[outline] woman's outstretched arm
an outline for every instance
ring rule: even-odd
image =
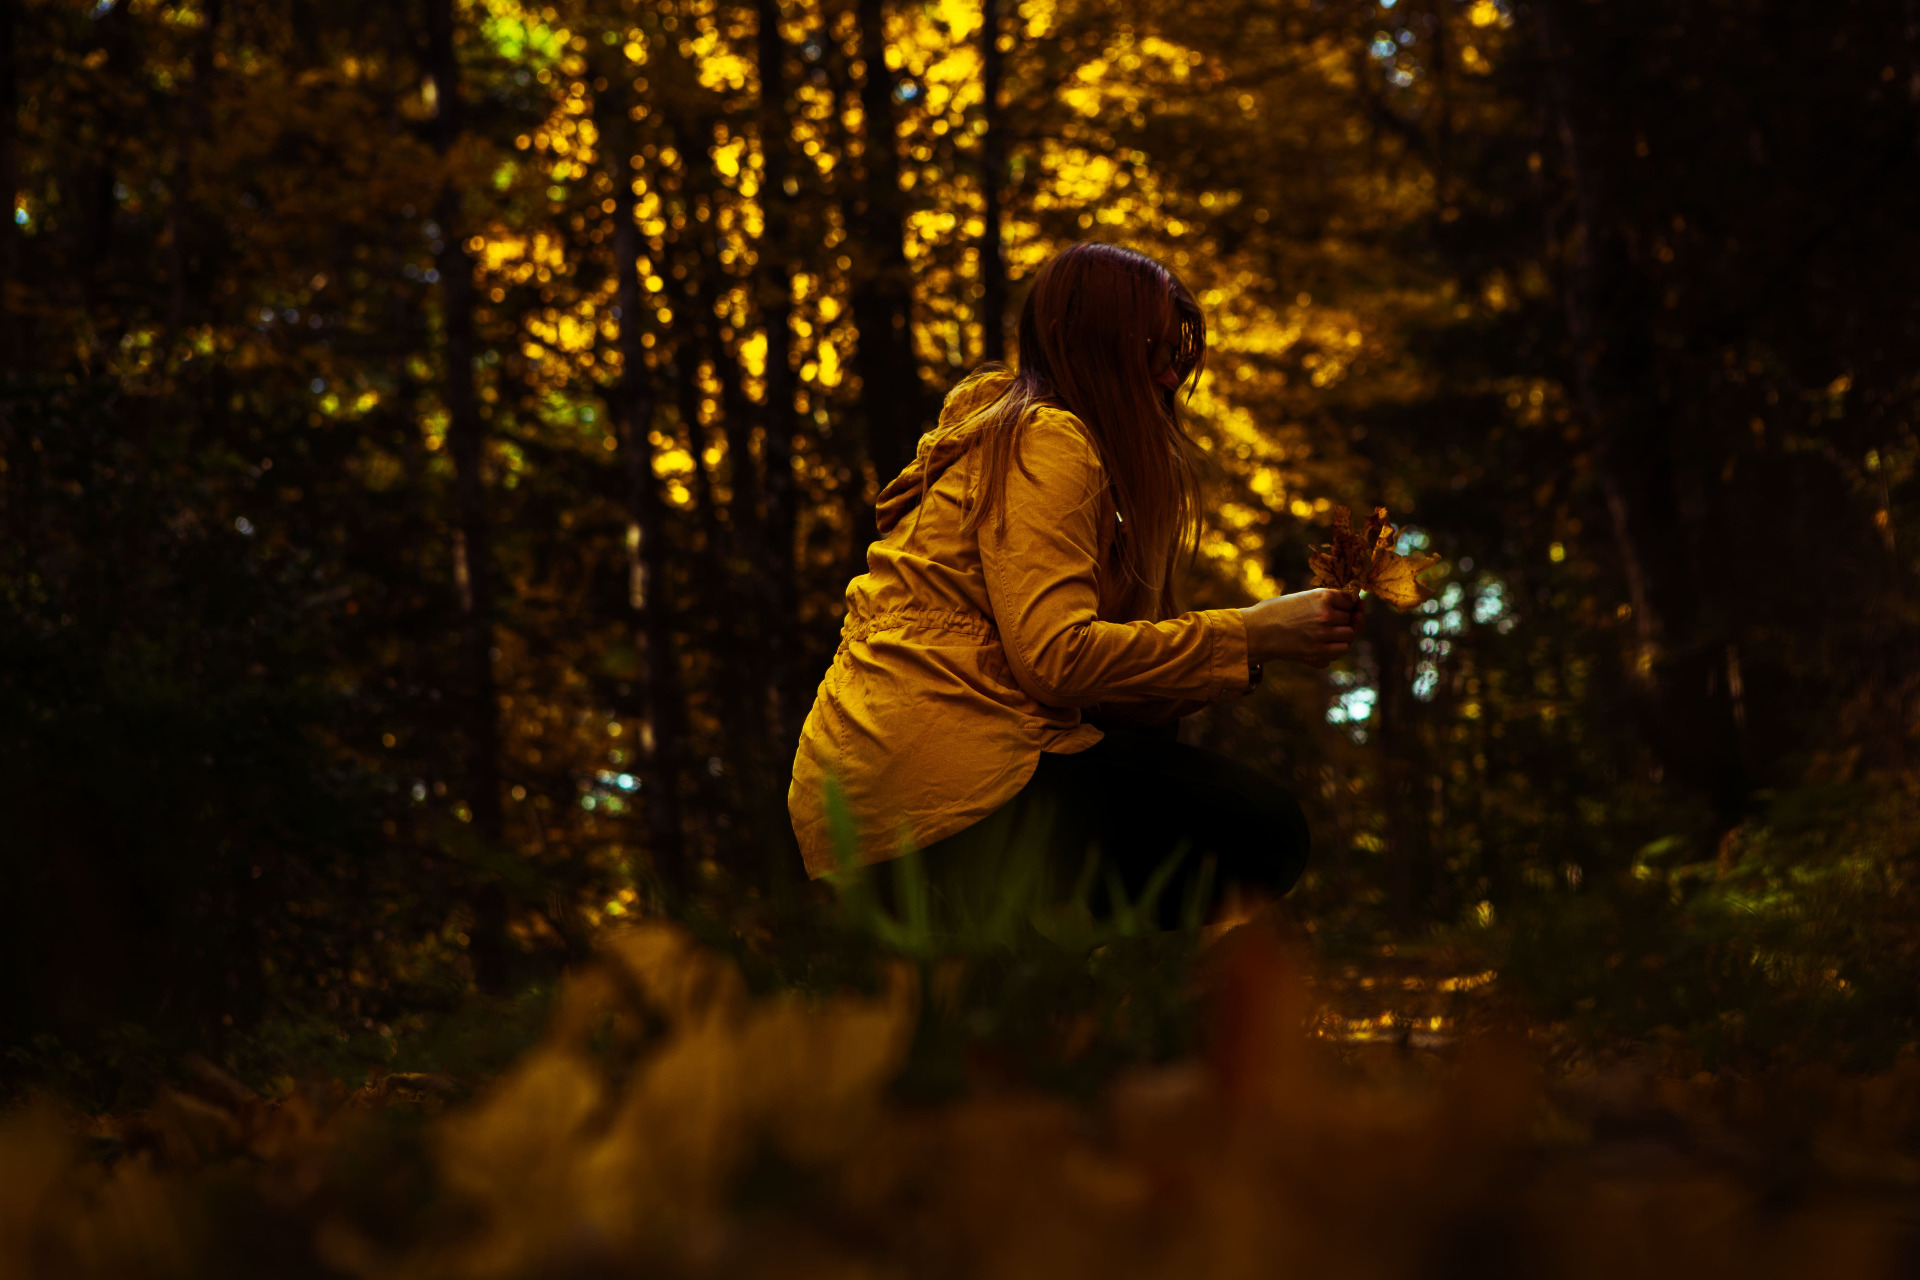
[[[1070,414],[1044,411],[1025,424],[1003,496],[978,529],[982,568],[1001,641],[1017,682],[1040,703],[1056,706],[1089,707],[1099,703],[1153,700],[1208,702],[1249,691],[1253,669],[1265,661],[1292,660],[1322,667],[1349,647],[1359,615],[1357,602],[1346,593],[1318,590],[1272,598],[1249,608],[1194,611],[1164,621],[1106,622],[1097,618],[1104,472],[1092,445]]]
[[[997,628],[1017,682],[1045,705],[1087,707],[1104,701],[1153,699],[1209,701],[1247,691],[1250,683],[1246,622],[1237,610],[1205,610],[1158,622],[1108,623],[1097,618],[1104,475],[1093,446],[1070,415],[1043,411],[1024,425],[1016,457],[997,508],[980,523],[980,556]]]

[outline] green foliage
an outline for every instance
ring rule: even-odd
[[[962,1092],[969,1067],[1032,1084],[1084,1093],[1100,1087],[1123,1067],[1166,1060],[1191,1048],[1194,1013],[1189,970],[1198,936],[1196,897],[1187,929],[1162,933],[1151,927],[1155,900],[1177,861],[1171,857],[1136,904],[1116,881],[1100,915],[1092,911],[1093,858],[1066,902],[1039,901],[1016,883],[1004,885],[1003,908],[983,915],[951,909],[951,900],[930,890],[917,852],[890,863],[839,875],[841,946],[902,956],[916,963],[928,994],[900,1086],[909,1096],[942,1097]],[[876,892],[875,876],[893,878],[892,895]],[[897,916],[881,899],[897,904]]]
[[[1718,851],[1684,835],[1652,841],[1609,883],[1569,897],[1541,899],[1516,911],[1503,970],[1510,985],[1550,1016],[1574,1020],[1600,1039],[1667,1036],[1714,1063],[1817,1056],[1861,1067],[1882,1067],[1920,1041],[1911,995],[1920,976],[1920,942],[1913,923],[1915,854],[1920,845],[1920,815],[1906,779],[1870,776],[1848,783],[1798,788],[1774,797],[1765,810],[1723,838]]]
[[[974,902],[955,885],[931,883],[917,851],[876,866],[852,866],[853,834],[844,824],[839,847],[847,864],[829,880],[833,891],[791,898],[765,913],[688,920],[691,933],[734,959],[756,992],[801,991],[813,997],[883,990],[891,963],[913,965],[924,996],[898,1087],[903,1096],[927,1100],[954,1097],[980,1076],[1083,1095],[1100,1088],[1124,1067],[1161,1062],[1191,1050],[1196,1022],[1192,965],[1199,936],[1197,895],[1184,930],[1160,933],[1146,926],[1157,890],[1151,885],[1136,903],[1117,885],[1096,914],[1091,860],[1066,902],[1045,900],[1008,881],[995,882],[1002,892],[990,905]],[[1157,881],[1164,884],[1178,861],[1170,857]],[[830,790],[829,817],[845,808]],[[1036,858],[1013,858],[1032,872]]]

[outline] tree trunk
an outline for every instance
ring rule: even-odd
[[[18,187],[19,92],[18,87],[21,0],[0,0],[0,192],[5,198],[5,209],[0,211],[0,373],[26,365],[15,323],[16,293],[20,288],[20,229],[15,221],[13,203]]]
[[[691,292],[689,304],[675,308],[675,358],[681,417],[697,450],[704,442],[700,410],[707,391],[696,380],[703,359],[710,361],[721,387],[720,407],[734,479],[728,524],[722,526],[703,459],[696,458],[696,496],[705,504],[708,551],[699,590],[710,625],[717,701],[726,726],[726,755],[743,787],[737,794],[751,825],[764,837],[777,837],[768,814],[776,808],[779,831],[787,830],[784,803],[777,803],[768,782],[777,782],[778,799],[784,800],[785,774],[792,757],[774,751],[769,713],[774,673],[773,651],[793,637],[772,635],[780,621],[768,616],[772,594],[762,573],[765,524],[753,516],[754,472],[749,439],[749,404],[741,388],[741,372],[711,320],[719,294],[714,282],[718,246],[712,240],[693,240],[680,254]]]
[[[847,219],[850,232],[848,250],[854,266],[850,308],[859,337],[855,365],[861,379],[860,404],[867,448],[878,485],[884,486],[910,462],[923,424],[923,399],[911,327],[912,278],[905,252],[905,212],[902,198],[895,112],[896,77],[886,60],[884,0],[857,0],[857,19],[864,74],[860,93],[865,135],[860,177]]]
[[[643,340],[643,299],[637,263],[641,250],[634,187],[639,176],[632,162],[636,142],[630,122],[630,70],[621,62],[606,66],[607,89],[596,100],[596,122],[602,134],[600,148],[613,188],[613,273],[620,320],[621,377],[608,396],[625,471],[631,560],[629,602],[643,666],[640,682],[645,730],[640,736],[644,807],[655,870],[668,896],[684,899],[694,883],[685,834],[682,795],[686,734],[686,708],[674,630],[670,546],[666,533],[667,505],[656,476],[650,431],[659,396]]]
[[[790,150],[791,125],[786,82],[787,45],[780,31],[780,0],[757,0],[759,78],[758,126],[763,160],[762,208],[765,216],[756,274],[756,299],[766,337],[763,449],[765,463],[762,573],[767,592],[767,659],[771,668],[777,755],[796,744],[810,697],[802,669],[795,539],[797,522],[792,456],[795,429],[791,323],[795,262],[792,226],[794,176]]]
[[[1658,356],[1650,323],[1657,306],[1645,273],[1635,264],[1600,154],[1605,123],[1570,51],[1594,47],[1596,32],[1575,41],[1562,0],[1542,0],[1533,10],[1551,121],[1561,144],[1572,197],[1573,225],[1563,249],[1561,294],[1572,355],[1574,397],[1595,438],[1597,470],[1637,630],[1632,675],[1637,685],[1648,739],[1670,773],[1707,792],[1726,822],[1738,821],[1751,791],[1728,698],[1713,695],[1710,675],[1724,660],[1726,640],[1706,633],[1701,602],[1706,583],[1696,571],[1679,499],[1675,417],[1658,392]]]
[[[718,696],[751,825],[777,843],[790,839],[783,799],[793,744],[776,748],[775,725],[792,717],[798,644],[791,458],[793,386],[789,370],[792,252],[783,146],[788,133],[784,89],[776,83],[759,107],[762,132],[777,144],[763,150],[768,166],[761,194],[766,219],[751,287],[768,329],[768,399],[755,406],[745,392],[743,372],[715,313],[731,278],[721,265],[720,215],[726,195],[706,161],[722,105],[698,84],[692,68],[670,54],[662,60],[662,77],[673,77],[657,99],[682,161],[683,229],[676,238],[675,358],[683,396],[682,416],[693,426],[704,394],[691,383],[703,359],[712,362],[732,479],[726,544],[714,549],[725,571],[710,577],[704,590],[714,597],[714,652],[720,672]],[[759,48],[777,80],[784,82],[785,48],[779,36],[777,7],[769,4]],[[765,479],[755,465],[752,430],[761,424]]]
[[[1578,92],[1560,31],[1560,16],[1551,0],[1546,0],[1534,10],[1554,126],[1561,145],[1571,188],[1574,222],[1563,261],[1562,304],[1573,352],[1574,390],[1583,414],[1602,441],[1602,484],[1634,616],[1637,640],[1635,677],[1651,684],[1665,627],[1664,610],[1649,589],[1646,547],[1673,537],[1678,514],[1671,511],[1670,467],[1656,429],[1644,432],[1642,457],[1628,457],[1615,433],[1615,405],[1629,359],[1645,359],[1640,343],[1618,331],[1634,270],[1615,231],[1604,217],[1589,149],[1574,116]],[[1638,475],[1622,478],[1621,471],[1637,464]],[[1661,488],[1666,488],[1668,502],[1657,500]]]
[[[1377,673],[1377,695],[1371,731],[1377,761],[1379,797],[1386,847],[1388,910],[1390,922],[1399,933],[1406,934],[1430,904],[1431,861],[1429,831],[1414,784],[1420,770],[1414,750],[1414,726],[1409,722],[1410,676],[1404,621],[1383,603],[1369,600],[1369,637]]]
[[[80,255],[75,274],[94,332],[92,343],[96,351],[108,349],[117,342],[132,318],[127,308],[118,304],[114,252],[118,203],[116,192],[120,140],[130,140],[136,132],[124,102],[125,87],[144,83],[138,59],[132,52],[129,36],[131,0],[117,0],[106,8],[94,10],[92,27],[116,91],[103,92],[98,99],[99,124],[108,141],[97,156],[82,164],[79,174]]]
[[[737,660],[737,645],[729,636],[737,608],[729,565],[733,538],[721,518],[713,471],[705,456],[709,432],[699,421],[700,389],[687,363],[698,363],[699,345],[690,325],[683,328],[677,343],[675,380],[680,420],[689,433],[689,449],[693,457],[692,489],[703,544],[696,559],[699,586],[692,593],[712,629],[711,645],[730,670],[724,685],[731,695],[740,682],[732,677],[732,666]],[[738,724],[738,709],[749,704],[737,702],[730,704],[729,719]],[[680,327],[680,312],[676,312],[676,327]]]
[[[999,0],[982,0],[982,23],[980,35],[984,131],[981,148],[981,179],[983,230],[979,246],[981,289],[982,357],[985,362],[1003,362],[1006,357],[1006,317],[1008,301],[1008,282],[1003,248],[1001,207],[1007,166],[1004,116],[1001,104],[1003,55],[999,45],[1002,26]]]
[[[675,360],[683,420],[696,443],[700,432],[699,411],[706,392],[695,381],[703,361],[710,361],[718,389],[719,418],[726,440],[731,487],[724,540],[708,547],[717,569],[703,587],[714,622],[714,650],[721,672],[720,693],[733,754],[751,777],[763,774],[769,753],[773,668],[768,656],[780,620],[769,615],[771,592],[763,575],[768,537],[758,502],[762,489],[753,454],[753,424],[764,409],[753,405],[744,390],[742,372],[719,330],[715,312],[721,298],[718,231],[719,189],[703,161],[714,134],[715,116],[684,111],[669,97],[664,110],[682,161],[681,191],[686,207],[685,229],[675,246],[676,270],[684,282],[674,308]]]
[[[688,318],[689,307],[675,309],[675,371],[679,414],[695,454],[695,497],[703,506],[701,521],[707,538],[700,584],[696,591],[702,611],[710,624],[710,645],[715,658],[717,695],[726,722],[733,764],[750,773],[762,763],[766,741],[766,668],[750,650],[755,637],[745,616],[761,604],[753,579],[738,572],[742,550],[754,546],[746,533],[719,521],[719,506],[702,452],[707,431],[699,419],[704,391],[696,379],[703,357],[712,355],[713,335]],[[730,511],[741,506],[736,460],[736,486]],[[696,253],[687,255],[696,261],[704,255]]]
[[[474,374],[473,265],[467,249],[462,190],[447,176],[434,207],[441,243],[436,255],[444,340],[444,392],[449,419],[447,440],[455,471],[455,568],[461,618],[460,636],[467,799],[474,827],[485,842],[498,848],[504,841],[501,793],[499,711],[493,653],[496,594],[484,478],[485,426],[480,414]],[[427,0],[429,70],[437,97],[431,139],[443,163],[452,154],[464,131],[460,78],[455,48],[453,0]],[[473,949],[476,978],[483,988],[498,991],[507,983],[507,894],[497,878],[490,878],[477,895]]]
[[[208,0],[194,51],[192,79],[185,92],[175,139],[176,156],[168,212],[168,331],[176,336],[187,322],[189,299],[189,276],[193,269],[195,246],[207,239],[200,229],[206,214],[193,202],[194,147],[212,135],[209,100],[219,28],[223,6],[222,0]]]
[[[662,60],[680,83],[658,95],[658,104],[681,159],[681,194],[685,208],[685,229],[676,236],[680,287],[674,290],[675,330],[688,337],[677,338],[683,372],[691,374],[702,356],[712,360],[715,379],[720,383],[720,418],[727,442],[731,493],[727,512],[739,552],[752,560],[757,571],[761,541],[761,480],[753,458],[753,421],[762,415],[745,395],[736,361],[719,335],[715,309],[721,298],[720,234],[718,227],[722,193],[707,162],[719,120],[718,104],[707,99],[690,108],[684,99],[703,94],[692,67],[668,54]]]
[[[829,448],[842,478],[837,495],[845,507],[848,535],[847,576],[856,576],[865,571],[867,550],[877,535],[875,505],[867,499],[866,472],[871,464],[859,407],[850,419],[837,418],[835,431],[823,432],[823,448]],[[824,52],[819,68],[824,71],[836,108],[825,125],[827,136],[824,142],[836,155],[849,157],[842,183],[852,180],[853,134],[847,122],[846,104],[857,94],[847,44],[834,36],[834,14],[821,12],[811,38]],[[843,187],[840,205],[844,227],[853,226],[852,195]],[[856,324],[854,364],[857,373],[859,338]]]

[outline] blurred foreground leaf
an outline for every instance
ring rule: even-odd
[[[1676,1080],[1626,1068],[1549,1081],[1517,1040],[1493,1038],[1427,1064],[1387,1044],[1358,1059],[1306,1034],[1314,1004],[1302,965],[1264,926],[1241,927],[1210,947],[1202,964],[1210,1030],[1197,1056],[1118,1073],[1091,1103],[983,1081],[942,1106],[907,1103],[892,1088],[926,1010],[919,969],[896,962],[878,993],[811,998],[789,991],[754,998],[733,966],[672,925],[650,924],[614,935],[564,986],[544,1040],[471,1103],[444,1110],[415,1079],[347,1094],[316,1089],[268,1102],[210,1078],[112,1126],[27,1112],[0,1131],[0,1277],[122,1277],[218,1273],[443,1278],[929,1274],[987,1277],[1356,1275],[1880,1276],[1896,1272],[1920,1182],[1910,1146],[1920,1117],[1920,1059],[1865,1081],[1815,1076]],[[110,1159],[82,1151],[74,1130],[117,1141]]]

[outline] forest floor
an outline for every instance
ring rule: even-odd
[[[1104,1070],[1073,1088],[1045,1087],[1008,1054],[976,1040],[953,1053],[959,1075],[937,1090],[900,1087],[945,1025],[980,1018],[966,963],[881,965],[868,984],[828,993],[752,992],[735,963],[668,925],[610,934],[598,961],[568,975],[539,1041],[491,1079],[394,1072],[353,1085],[317,1077],[267,1098],[197,1059],[144,1110],[91,1116],[44,1100],[16,1108],[0,1131],[0,1277],[53,1276],[942,1276],[1898,1276],[1920,1266],[1920,1059],[1861,1076],[1818,1064],[1704,1072],[1658,1042],[1596,1048],[1564,1027],[1531,1022],[1504,995],[1497,975],[1444,952],[1377,954],[1315,969],[1260,926],[1230,932],[1201,957],[1187,1002],[1200,1010],[1190,1051]],[[1053,1059],[1094,1056],[1116,1007],[1058,1002],[1042,1041]]]

